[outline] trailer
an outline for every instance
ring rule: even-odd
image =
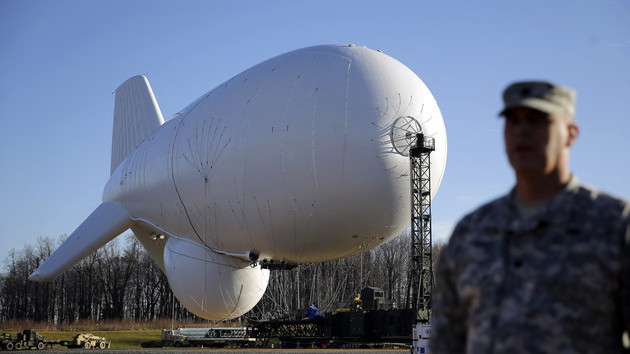
[[[251,336],[251,328],[247,327],[213,327],[211,328],[180,328],[176,330],[162,330],[161,341],[150,341],[142,343],[142,347],[162,347],[166,346],[179,347],[246,347],[253,346],[256,339]]]
[[[382,290],[375,287],[363,288],[347,308],[338,309],[331,313],[326,313],[322,316],[319,310],[313,306],[298,311],[294,317],[282,319],[275,318],[271,320],[252,323],[253,330],[251,335],[257,339],[261,346],[265,347],[271,344],[272,340],[284,348],[294,348],[298,347],[309,348],[317,347],[322,348],[352,348],[356,345],[367,347],[381,348],[385,345],[400,348],[410,346],[412,337],[412,327],[415,317],[413,310],[409,309],[385,309],[385,298]]]
[[[387,347],[405,348],[410,346],[412,337],[411,326],[415,315],[411,309],[373,310],[348,310],[326,313],[323,317],[312,319],[278,319],[257,322],[253,324],[252,336],[256,337],[261,347],[266,347],[272,343],[277,343],[283,348],[331,348],[352,349],[357,347],[372,348],[382,348]]]

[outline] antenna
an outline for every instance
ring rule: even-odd
[[[422,128],[419,122],[414,118],[410,116],[401,116],[394,121],[391,131],[391,141],[395,151],[404,156],[409,156],[409,152],[412,147],[416,146],[417,135],[422,132]]]

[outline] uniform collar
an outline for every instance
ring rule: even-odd
[[[517,204],[514,187],[509,194],[499,200],[500,204],[497,213],[496,218],[489,219],[484,222],[485,227],[495,228],[512,233],[527,233],[537,229],[545,228],[554,225],[560,226],[569,224],[573,208],[573,197],[579,188],[579,182],[576,176],[572,175],[569,181],[557,192],[551,197],[546,206],[529,218],[523,217],[519,211]]]

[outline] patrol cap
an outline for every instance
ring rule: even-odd
[[[526,107],[534,109],[550,114],[564,114],[573,117],[575,112],[576,91],[570,88],[543,81],[528,81],[524,82],[517,82],[510,85],[506,88],[503,94],[503,98],[505,105],[504,109],[498,114],[503,117],[508,109],[515,107]]]

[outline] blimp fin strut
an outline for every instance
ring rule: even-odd
[[[52,254],[30,275],[29,280],[36,281],[45,281],[50,280],[59,275],[105,244],[119,235],[132,226],[133,222],[130,218],[129,214],[123,207],[116,203],[110,202],[105,202],[98,206],[92,213],[65,241],[56,251]]]
[[[164,122],[162,114],[152,89],[146,77],[142,75],[138,75],[128,79],[115,90],[114,121],[112,139],[111,169],[110,174],[114,172],[121,162],[145,140],[153,134]]]

